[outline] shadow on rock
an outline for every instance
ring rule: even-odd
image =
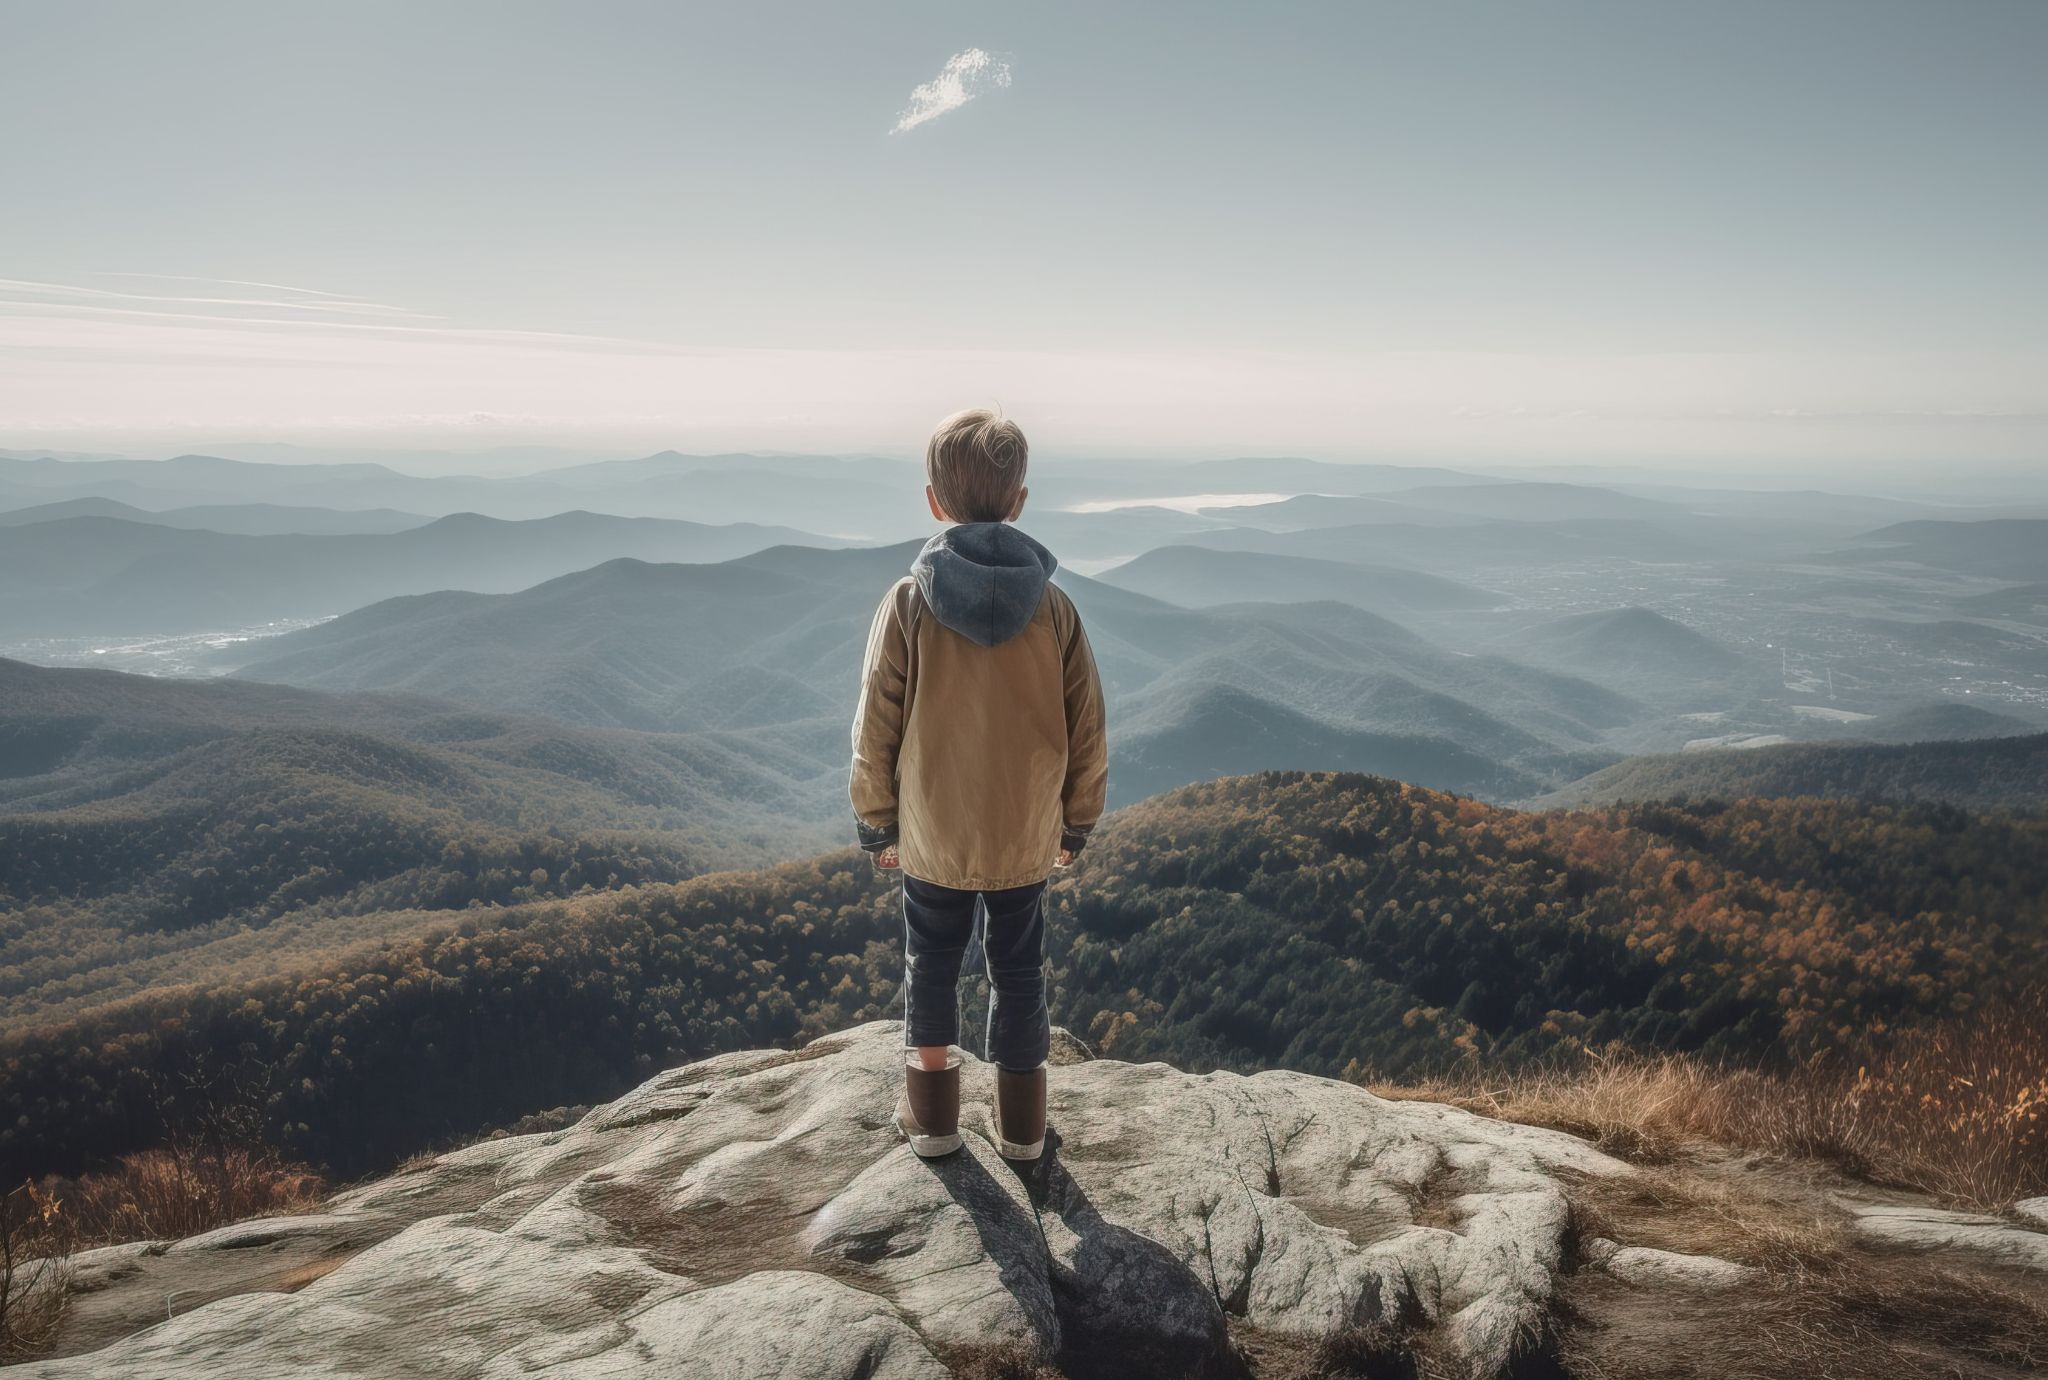
[[[1248,1374],[1231,1343],[1224,1315],[1211,1289],[1188,1264],[1161,1243],[1105,1219],[1060,1159],[1057,1131],[1049,1132],[1046,1153],[1037,1163],[1013,1165],[1037,1216],[1039,1257],[1020,1259],[1019,1236],[1002,1219],[1017,1209],[1015,1198],[972,1154],[955,1155],[930,1164],[957,1202],[967,1209],[1006,1286],[1021,1296],[1049,1284],[1058,1317],[1058,1336],[1040,1336],[1062,1373],[1076,1380],[1121,1380],[1133,1376],[1185,1377],[1189,1380],[1245,1380]]]

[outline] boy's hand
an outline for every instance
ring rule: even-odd
[[[874,865],[878,870],[896,870],[900,868],[899,854],[897,845],[892,844],[880,850],[873,855]]]
[[[1055,866],[1061,868],[1069,867],[1074,861],[1075,855],[1071,850],[1061,849],[1058,854]]]

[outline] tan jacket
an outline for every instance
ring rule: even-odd
[[[877,612],[867,645],[862,690],[854,725],[850,792],[863,846],[874,851],[894,841],[905,873],[920,880],[961,889],[994,890],[1044,881],[1063,846],[1078,852],[1103,810],[1107,775],[1103,698],[1091,650],[1077,613],[1065,592],[1047,583],[1034,611],[1021,612],[1022,629],[989,646],[943,622],[927,597],[929,569],[893,586]]]

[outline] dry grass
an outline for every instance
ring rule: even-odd
[[[1586,1321],[1567,1329],[1559,1354],[1565,1372],[1578,1380],[1899,1380],[1905,1377],[1943,1377],[1947,1380],[2004,1380],[2034,1374],[2048,1360],[2040,1310],[2021,1296],[1957,1276],[1887,1274],[1858,1269],[1828,1279],[1703,1295],[1648,1294],[1595,1276],[1569,1281],[1565,1303]]]
[[[1427,1369],[1411,1344],[1413,1339],[1406,1330],[1378,1325],[1347,1327],[1322,1337],[1304,1337],[1265,1333],[1249,1327],[1233,1326],[1233,1341],[1252,1380],[1441,1380],[1450,1380],[1434,1367]]]
[[[1472,1380],[1470,1360],[1449,1351],[1424,1317],[1417,1316],[1396,1324],[1375,1323],[1347,1326],[1321,1336],[1285,1335],[1233,1324],[1233,1343],[1249,1380]],[[1562,1341],[1557,1328],[1547,1324],[1524,1333],[1498,1380],[1578,1380],[1560,1364],[1559,1351]]]
[[[421,1172],[434,1166],[441,1157],[443,1152],[436,1150],[424,1150],[410,1155],[394,1167],[390,1172],[390,1177],[397,1178]]]
[[[78,1245],[105,1245],[123,1241],[182,1238],[241,1220],[304,1210],[320,1202],[326,1188],[319,1176],[268,1151],[236,1148],[214,1151],[182,1146],[145,1151],[122,1157],[113,1169],[68,1180],[45,1180],[41,1192],[56,1201]]]
[[[25,1184],[0,1198],[0,1362],[32,1357],[52,1340],[63,1315],[71,1255],[77,1250],[127,1241],[181,1238],[250,1218],[303,1210],[319,1202],[326,1187],[318,1176],[265,1150],[209,1150],[182,1145],[124,1156],[113,1169],[72,1179],[49,1178],[38,1184]]]
[[[1690,1140],[1821,1160],[1874,1182],[1921,1190],[1951,1203],[1993,1209],[2048,1190],[2048,1001],[2037,994],[2026,1001],[1959,1021],[1900,1033],[1867,1055],[1823,1057],[1785,1074],[1719,1066],[1685,1056],[1590,1052],[1580,1064],[1501,1076],[1474,1069],[1413,1085],[1372,1087],[1381,1096],[1447,1101],[1497,1118],[1570,1130],[1625,1158],[1652,1163],[1667,1159]]]
[[[1674,1166],[1616,1179],[1587,1179],[1574,1185],[1572,1196],[1574,1243],[1596,1237],[1689,1254],[1703,1254],[1763,1268],[1779,1277],[1832,1270],[1848,1249],[1842,1216],[1814,1196],[1780,1196],[1747,1183],[1735,1186],[1697,1170]]]
[[[1066,1380],[1063,1372],[1040,1357],[1035,1349],[1017,1344],[999,1344],[985,1346],[951,1349],[944,1357],[947,1368],[958,1380]]]
[[[29,1184],[0,1197],[0,1365],[36,1354],[52,1337],[63,1312],[72,1236],[55,1203]]]
[[[1395,1329],[1383,1326],[1362,1326],[1343,1329],[1321,1340],[1309,1357],[1309,1374],[1335,1380],[1418,1380],[1423,1374],[1420,1360],[1408,1341]]]
[[[1766,1269],[1768,1278],[1735,1290],[1707,1293],[1632,1288],[1592,1270],[1567,1275],[1561,1301],[1563,1366],[1577,1380],[1763,1380],[1810,1376],[1841,1380],[1897,1380],[1903,1376],[2003,1377],[2029,1374],[2048,1361],[2048,1298],[2025,1280],[1860,1247],[1822,1195],[1800,1180],[1772,1181],[1679,1164],[1619,1179],[1588,1179],[1573,1187],[1574,1234],[1734,1260]]]

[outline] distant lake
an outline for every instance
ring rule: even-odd
[[[1126,498],[1098,500],[1071,505],[1061,510],[1080,514],[1099,513],[1139,507],[1159,507],[1192,514],[1203,508],[1238,507],[1280,502],[1296,496],[1290,493],[1269,492],[1265,493],[1208,493],[1160,497]]]
[[[169,634],[140,634],[87,637],[52,637],[0,643],[0,657],[53,667],[95,668],[141,674],[186,677],[219,675],[225,666],[217,654],[233,645],[303,629],[329,620],[334,614],[314,618],[282,619],[236,629]]]

